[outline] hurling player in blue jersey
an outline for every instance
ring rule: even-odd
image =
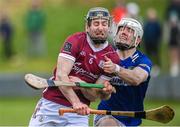
[[[115,74],[115,75],[110,81],[111,84],[115,86],[117,92],[112,94],[110,99],[101,101],[98,107],[99,110],[124,111],[142,111],[144,110],[143,103],[150,78],[150,73],[152,65],[151,60],[145,55],[141,52],[136,49],[137,47],[140,43],[143,35],[143,31],[142,26],[137,20],[130,18],[123,18],[119,23],[117,29],[116,35],[114,41],[117,48],[117,52],[119,56],[120,60],[118,65],[114,63],[107,57],[105,58],[106,60],[103,68],[105,72]],[[121,116],[101,115],[96,115],[94,121],[94,125],[97,126],[137,126],[141,124],[141,119]]]

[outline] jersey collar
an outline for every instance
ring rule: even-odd
[[[94,52],[96,52],[100,51],[104,49],[108,46],[108,41],[107,41],[103,44],[101,44],[99,48],[97,48],[94,46],[92,41],[88,34],[86,34],[87,41],[89,45]]]

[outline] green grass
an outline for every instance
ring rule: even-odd
[[[0,101],[0,125],[3,126],[23,126],[28,125],[29,120],[35,107],[36,103],[38,99],[36,98],[1,98]]]
[[[36,97],[34,98],[0,98],[0,126],[24,126],[28,125],[29,121],[30,118],[32,114],[36,104],[39,99]],[[162,124],[160,123],[147,120],[143,120],[143,126],[179,126],[180,124],[179,117],[180,119],[180,102],[172,101],[151,101],[149,100],[145,102],[145,107],[146,111],[148,109],[156,108],[163,105],[167,105],[171,106],[174,110],[175,112],[175,116],[173,120],[167,124]],[[91,107],[95,109],[97,105],[97,101],[96,103],[92,103]],[[90,125],[92,125],[93,116],[91,114],[90,119]]]

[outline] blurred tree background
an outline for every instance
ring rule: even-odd
[[[0,42],[0,68],[1,72],[26,72],[30,71],[51,73],[52,68],[55,66],[58,53],[61,46],[67,36],[75,32],[84,30],[84,16],[86,15],[87,11],[90,7],[99,6],[107,7],[110,11],[115,5],[115,1],[111,0],[97,0],[99,1],[91,0],[85,0],[87,1],[81,0],[44,0],[42,9],[46,14],[47,19],[46,24],[44,31],[46,41],[45,42],[47,46],[47,52],[45,56],[37,58],[28,57],[27,52],[28,49],[27,44],[27,33],[25,27],[25,23],[24,19],[30,5],[30,0],[22,1],[24,0],[0,0],[0,10],[6,10],[14,27],[13,46],[14,53],[12,58],[8,60],[4,60],[2,57],[2,45]],[[167,0],[157,0],[159,1],[153,0],[131,0],[131,2],[135,2],[139,4],[140,8],[140,14],[142,17],[145,15],[147,7],[153,7],[157,9],[158,15],[163,24]],[[167,58],[163,59],[162,57],[163,64],[162,65],[163,70],[166,71],[168,66]],[[166,56],[167,51],[162,51],[162,56]],[[163,49],[166,46],[162,45]]]

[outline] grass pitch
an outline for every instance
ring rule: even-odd
[[[0,98],[0,126],[27,126],[29,122],[31,116],[34,110],[36,104],[39,99],[40,98],[34,97],[36,98]],[[163,124],[156,122],[148,120],[143,120],[143,122],[142,126],[180,126],[180,120],[179,122],[180,114],[180,102],[176,101],[153,101],[147,100],[145,103],[145,110],[149,109],[156,108],[163,105],[168,105],[173,108],[175,112],[175,116],[173,120],[167,124]],[[90,116],[90,121],[89,121],[91,126],[93,125],[92,123],[93,119],[93,115]],[[92,103],[91,106],[92,108],[96,108],[97,104],[97,101],[96,103]]]

